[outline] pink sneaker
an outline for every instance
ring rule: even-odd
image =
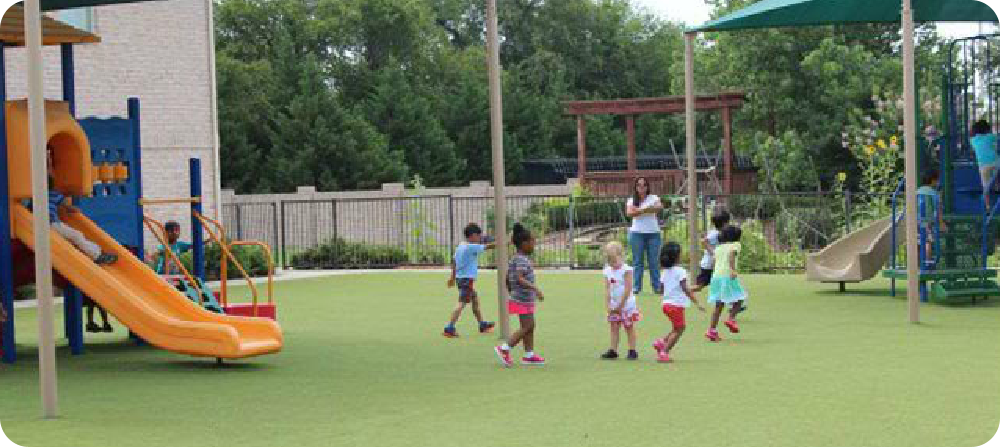
[[[499,359],[504,367],[508,368],[512,366],[513,363],[511,359],[509,350],[505,350],[500,346],[496,346],[494,350]]]
[[[654,343],[653,344],[654,350],[658,353],[664,350],[665,348],[665,343],[663,339],[656,339]]]
[[[533,355],[532,357],[524,357],[520,360],[522,365],[533,366],[540,366],[545,365],[545,359],[537,355]]]
[[[711,329],[706,332],[705,336],[709,341],[713,342],[717,342],[721,340],[721,338],[717,330],[715,329]]]
[[[662,351],[659,351],[657,357],[657,362],[660,363],[670,363],[673,361],[666,352]]]
[[[731,333],[739,333],[740,331],[736,321],[733,320],[729,320],[724,322],[725,326],[728,328]]]

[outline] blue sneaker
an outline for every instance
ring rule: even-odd
[[[443,336],[447,338],[455,338],[459,337],[455,328],[453,327],[445,327],[444,331],[443,332]]]
[[[480,325],[479,329],[480,333],[491,333],[494,327],[495,327],[495,323],[493,322],[487,322],[485,321],[480,323]]]

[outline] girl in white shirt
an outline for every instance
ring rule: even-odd
[[[658,339],[654,342],[653,346],[657,354],[657,361],[661,363],[672,362],[669,353],[686,329],[685,310],[693,302],[700,311],[705,312],[705,308],[701,305],[689,289],[687,279],[687,272],[678,265],[681,255],[681,246],[675,242],[668,242],[664,247],[660,256],[660,262],[663,269],[661,276],[663,288],[663,312],[672,324],[672,331],[662,339]]]
[[[607,313],[607,320],[610,325],[610,349],[600,357],[607,360],[617,359],[621,327],[624,327],[628,338],[629,349],[627,358],[634,361],[639,357],[636,348],[636,336],[634,324],[641,319],[641,315],[637,307],[635,298],[632,292],[633,271],[632,267],[624,263],[624,249],[619,242],[611,242],[604,247],[607,263],[603,271],[605,290],[605,301]]]

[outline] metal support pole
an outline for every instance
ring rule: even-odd
[[[141,154],[141,114],[140,99],[132,97],[127,100],[127,104],[128,118],[131,126],[132,140],[132,165],[130,166],[129,181],[134,182],[136,193],[141,199],[143,192]],[[138,201],[135,209],[136,215],[136,240],[133,242],[136,248],[136,254],[139,259],[145,259],[144,250],[144,213],[141,201]]]
[[[203,208],[202,201],[191,202],[192,240],[192,255],[194,275],[202,281],[206,281],[204,251],[204,240],[203,229],[199,220],[194,217],[194,213],[203,214]],[[202,198],[202,190],[201,163],[199,159],[193,158],[189,160],[190,178],[190,196],[193,198]]]
[[[13,282],[12,235],[11,237],[9,183],[5,180],[1,180],[0,185],[0,302],[9,319],[0,326],[0,348],[3,363],[12,363],[16,360],[13,297],[14,291]],[[8,178],[7,139],[5,108],[6,97],[5,60],[5,45],[0,41],[0,179]]]
[[[496,243],[498,248],[496,252],[497,268],[498,308],[501,336],[507,339],[510,335],[509,318],[506,305],[507,293],[505,284],[507,268],[507,240],[506,225],[507,221],[503,137],[503,120],[501,70],[499,54],[498,20],[497,0],[487,0],[487,38],[488,56],[492,153],[495,219],[496,225]]]
[[[67,43],[62,43],[61,48],[62,83],[63,93],[63,100],[68,103],[71,115],[75,117],[76,115],[74,62],[73,51],[73,44]]]
[[[692,254],[699,252],[699,244],[697,214],[698,203],[697,198],[698,192],[696,152],[697,139],[695,113],[694,64],[693,60],[694,54],[695,33],[687,33],[685,37],[685,105],[686,127],[687,171],[688,197],[688,213],[687,218],[688,222],[689,244],[689,271],[698,271],[698,258]]]
[[[43,212],[35,212],[33,218],[36,288],[39,341],[39,369],[43,418],[51,419],[58,416],[57,379],[54,338],[52,272],[50,234],[51,228],[48,216]],[[47,151],[46,146],[45,113],[40,0],[24,0],[26,46],[28,55],[28,86],[29,136],[31,155],[31,178],[32,200],[38,210],[42,208],[36,204],[48,203]]]
[[[78,355],[82,354],[84,349],[82,307],[82,292],[76,288],[71,286],[64,289],[64,312],[65,332],[70,348],[72,355]]]
[[[902,0],[903,69],[904,75],[904,128],[906,209],[915,211],[917,207],[917,187],[918,183],[917,160],[915,85],[914,70],[915,59],[914,54],[914,26],[911,0]],[[917,212],[906,212],[907,247],[907,288],[909,319],[910,323],[919,323],[920,289],[919,272],[920,274],[919,256],[914,256],[919,250],[917,234]]]

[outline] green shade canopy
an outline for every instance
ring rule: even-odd
[[[897,0],[765,0],[694,28],[689,28],[687,32],[724,31],[745,29],[883,22],[888,23],[899,23],[901,19],[901,2]],[[916,22],[998,22],[997,15],[987,4],[974,0],[913,0],[914,18]]]
[[[50,11],[76,8],[118,4],[133,3],[149,0],[40,0],[40,6],[42,11]]]

